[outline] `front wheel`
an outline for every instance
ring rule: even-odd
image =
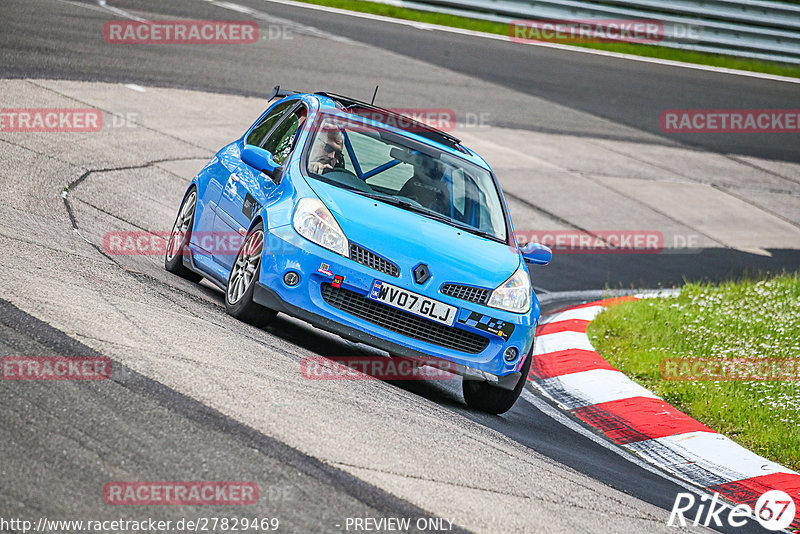
[[[473,380],[463,380],[462,385],[463,395],[467,405],[474,409],[497,415],[507,412],[515,403],[519,397],[526,382],[533,356],[532,348],[520,370],[521,376],[518,383],[513,390],[506,390],[481,381]]]
[[[225,294],[225,304],[227,313],[256,327],[265,327],[276,317],[277,312],[259,305],[253,301],[254,290],[259,277],[264,240],[264,230],[263,225],[260,221],[253,228],[247,236],[237,255],[230,274]]]

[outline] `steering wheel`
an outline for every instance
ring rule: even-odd
[[[324,168],[321,173],[323,175],[327,174],[331,172],[336,172],[348,175],[354,178],[358,179],[357,175],[353,172],[347,169],[338,167],[332,168]]]
[[[398,195],[401,199],[408,202],[413,205],[417,206],[415,207],[425,208],[427,209],[424,205],[417,200],[416,201],[416,197],[411,197],[403,195]]]
[[[327,178],[326,179],[350,188],[369,193],[374,193],[374,190],[365,182],[357,177],[355,173],[347,169],[341,168],[334,168],[330,169],[326,168],[320,173]]]

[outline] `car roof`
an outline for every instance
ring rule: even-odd
[[[458,156],[491,172],[491,168],[485,160],[475,152],[461,144],[461,140],[452,135],[389,109],[383,108],[345,96],[327,92],[305,93],[282,90],[277,85],[273,92],[274,96],[292,97],[300,99],[312,98],[319,104],[319,110],[323,112],[345,113],[358,117],[362,120],[368,120],[386,129],[426,144],[432,144],[441,150]],[[375,119],[376,113],[409,125],[415,130],[411,131]],[[364,112],[370,112],[368,116],[359,115],[359,111]]]

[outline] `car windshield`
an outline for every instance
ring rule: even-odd
[[[461,158],[389,131],[373,127],[341,115],[321,114],[315,122],[307,147],[304,168],[308,176],[446,223],[486,237],[505,242],[507,238],[505,220],[499,195],[489,172]]]

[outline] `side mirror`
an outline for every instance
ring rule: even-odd
[[[282,174],[283,168],[275,163],[270,152],[258,147],[251,145],[246,145],[241,153],[241,160],[245,163],[256,170],[264,173],[276,184],[280,183],[280,179]]]
[[[521,249],[524,260],[528,263],[541,265],[545,265],[549,264],[552,258],[552,250],[548,247],[539,243],[530,243]]]

